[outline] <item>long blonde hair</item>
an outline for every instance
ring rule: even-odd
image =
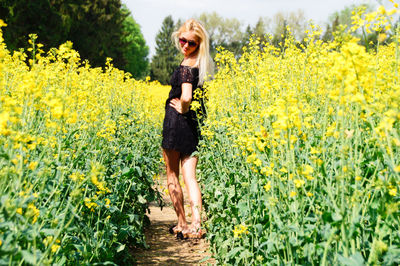
[[[193,31],[199,40],[198,54],[195,66],[199,68],[199,85],[201,86],[208,77],[212,77],[214,72],[214,66],[213,61],[210,55],[209,36],[203,25],[198,21],[194,19],[189,19],[176,31],[172,33],[172,39],[176,46],[178,50],[180,50],[179,37],[181,33],[189,31]]]

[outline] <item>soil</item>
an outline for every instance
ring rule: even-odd
[[[161,209],[157,203],[151,203],[149,216],[151,224],[145,231],[146,241],[149,247],[148,249],[144,249],[134,250],[133,253],[138,265],[214,265],[215,261],[211,257],[209,250],[208,252],[209,245],[206,238],[200,239],[178,240],[176,236],[169,233],[169,228],[173,225],[177,224],[177,217],[172,205],[170,198],[164,192],[163,198],[166,205]],[[186,192],[184,194],[186,216],[189,223],[190,221],[190,208],[186,201],[187,197]],[[165,177],[160,181],[165,184],[166,182]]]

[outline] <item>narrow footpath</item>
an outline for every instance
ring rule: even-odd
[[[215,261],[211,257],[211,255],[208,250],[209,245],[206,239],[192,240],[179,240],[173,235],[169,233],[169,229],[172,225],[177,223],[177,218],[170,199],[169,196],[164,193],[163,198],[166,205],[162,210],[156,203],[151,203],[149,216],[151,223],[150,227],[145,230],[146,241],[149,246],[149,249],[134,250],[136,260],[138,265],[214,265]],[[186,188],[181,188],[185,191],[184,193],[186,217],[188,218],[189,223],[191,218],[187,215],[190,214],[190,208],[187,202]],[[162,185],[166,184],[165,176],[162,181]]]

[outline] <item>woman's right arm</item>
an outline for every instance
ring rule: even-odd
[[[170,101],[170,106],[172,107],[180,113],[183,114],[189,111],[189,107],[192,100],[192,84],[190,83],[185,83],[182,83],[182,93],[180,98],[175,98]]]

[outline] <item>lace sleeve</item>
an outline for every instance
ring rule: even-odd
[[[196,68],[187,67],[183,67],[181,68],[180,77],[180,84],[185,83],[190,83],[195,87],[197,86],[198,78],[198,69]]]

